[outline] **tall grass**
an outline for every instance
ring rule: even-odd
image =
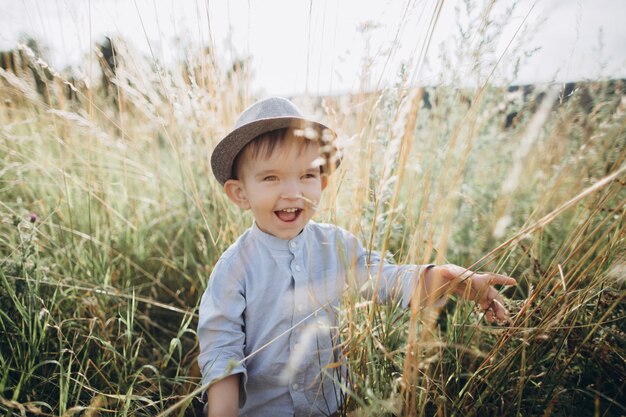
[[[505,291],[512,317],[508,326],[489,326],[471,304],[451,301],[441,310],[414,305],[409,311],[346,294],[341,313],[342,349],[351,367],[343,415],[399,415],[469,416],[474,415],[623,415],[625,334],[624,311],[626,173],[626,103],[623,85],[601,80],[587,83],[565,98],[559,86],[539,87],[518,110],[515,126],[504,128],[506,89],[486,82],[477,87],[461,89],[448,83],[426,90],[410,87],[402,74],[394,87],[338,97],[295,98],[302,107],[328,121],[340,133],[346,156],[325,194],[318,220],[335,222],[355,233],[366,244],[401,263],[450,262],[514,276],[520,284]],[[210,150],[251,100],[246,70],[235,68],[227,76],[211,54],[202,54],[169,71],[155,69],[119,44],[119,70],[108,95],[95,83],[74,85],[79,100],[67,100],[63,91],[70,80],[58,73],[46,80],[46,95],[38,94],[31,78],[0,70],[0,161],[0,409],[4,415],[200,415],[201,405],[192,394],[198,387],[196,324],[198,303],[212,267],[223,250],[250,224],[250,217],[229,203],[209,170]],[[432,109],[422,107],[425,92],[429,92]]]

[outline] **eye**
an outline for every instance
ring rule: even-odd
[[[278,177],[274,175],[270,175],[265,177],[264,176],[263,181],[275,181],[279,178]]]
[[[307,173],[303,175],[304,180],[305,179],[310,179],[317,178],[318,174],[316,173]]]

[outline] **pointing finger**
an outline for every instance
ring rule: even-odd
[[[516,279],[508,276],[493,273],[489,273],[489,279],[491,284],[504,285],[516,285],[517,283]]]

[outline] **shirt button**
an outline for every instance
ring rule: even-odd
[[[297,243],[292,241],[291,243],[290,241],[290,247],[293,249],[297,247]]]
[[[295,391],[297,391],[299,388],[299,384],[295,383],[292,385],[292,389]]]
[[[296,265],[295,268],[296,271],[299,272],[301,271],[301,269],[300,265]]]

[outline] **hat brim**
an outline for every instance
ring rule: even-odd
[[[224,185],[226,181],[232,178],[232,171],[235,158],[248,143],[260,135],[275,130],[289,127],[299,129],[313,128],[321,134],[325,131],[330,132],[334,138],[336,134],[333,130],[321,123],[302,118],[294,117],[274,117],[272,118],[255,120],[255,121],[236,128],[221,140],[214,149],[211,158],[211,166],[214,174],[220,184]],[[334,168],[339,166],[340,160],[336,159]]]

